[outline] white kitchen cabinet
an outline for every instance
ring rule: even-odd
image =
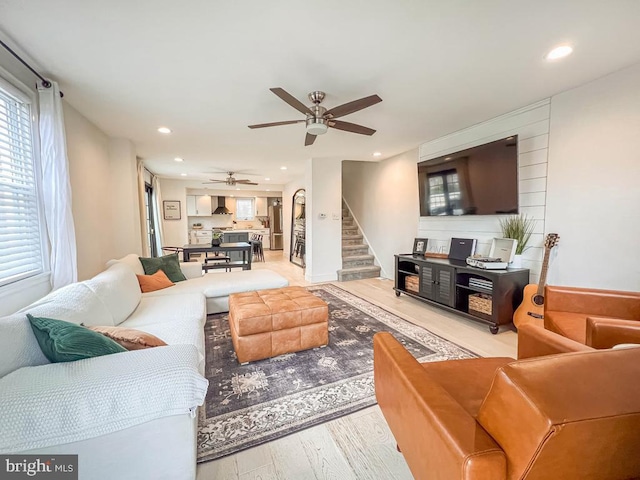
[[[207,195],[196,195],[196,208],[199,216],[211,216],[212,212],[212,205],[211,196]]]
[[[268,216],[268,206],[267,197],[257,197],[256,196],[255,201],[256,216]]]
[[[196,210],[196,199],[194,195],[187,195],[186,198],[186,204],[187,216],[195,216],[197,215]]]
[[[186,200],[187,212],[187,216],[211,216],[212,212],[212,203],[210,195],[187,195]]]

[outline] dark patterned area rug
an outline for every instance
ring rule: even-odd
[[[329,346],[280,356],[242,366],[237,363],[230,335],[227,314],[209,315],[205,326],[206,350],[206,376],[210,382],[205,404],[199,412],[198,462],[212,460],[360,410],[376,403],[373,382],[373,335],[380,331],[390,331],[420,362],[475,357],[473,353],[408,322],[393,314],[331,284],[307,287],[309,291],[326,301],[329,306]]]

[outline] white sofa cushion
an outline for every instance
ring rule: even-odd
[[[170,295],[189,293],[201,293],[208,297],[224,297],[234,293],[238,293],[263,289],[278,288],[288,286],[288,282],[286,278],[270,270],[250,270],[248,271],[239,271],[224,273],[208,273],[200,277],[191,279],[187,281],[178,283],[174,286],[166,289],[143,294],[143,298]]]
[[[113,259],[108,261],[106,265],[109,267],[117,263],[123,263],[129,266],[133,270],[134,274],[139,275],[144,275],[145,273],[144,269],[139,259],[139,256],[135,254],[129,254],[119,259]]]
[[[193,345],[172,345],[103,356],[84,360],[22,368],[7,375],[0,379],[0,447],[0,453],[9,453],[67,443],[100,436],[159,418],[180,414],[195,414],[195,407],[203,404],[209,382],[197,372],[197,351]]]
[[[141,298],[141,290],[136,276],[127,265],[119,264],[115,264],[84,283],[100,298],[113,317],[113,324],[118,325],[128,318],[138,305]]]
[[[78,324],[82,323],[92,326],[115,326],[112,315],[103,302],[85,283],[81,282],[68,285],[52,292],[46,296],[19,311],[19,313],[29,313],[36,317],[45,317],[72,322]]]
[[[196,346],[199,354],[199,363],[203,364],[205,356],[204,333],[204,325],[206,320],[205,299],[202,294],[185,294],[178,296],[171,296],[151,298],[143,298],[137,308],[132,314],[121,326],[140,330],[156,336],[170,345],[179,344],[190,344]]]
[[[25,314],[18,313],[0,319],[0,378],[13,371],[26,366],[35,366],[50,363],[43,353],[39,346],[29,322]]]
[[[187,279],[198,278],[203,275],[202,263],[198,262],[180,262],[180,269]]]

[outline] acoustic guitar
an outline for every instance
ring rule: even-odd
[[[551,233],[546,236],[545,243],[545,250],[539,283],[526,285],[524,290],[522,303],[514,313],[513,321],[516,328],[528,323],[543,326],[544,310],[544,290],[548,269],[548,265],[551,251],[559,242],[559,234]]]

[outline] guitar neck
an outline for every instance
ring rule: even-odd
[[[545,247],[545,251],[543,261],[537,292],[538,295],[543,295],[544,291],[544,287],[546,283],[547,274],[548,270],[548,265],[550,254],[551,248]]]

